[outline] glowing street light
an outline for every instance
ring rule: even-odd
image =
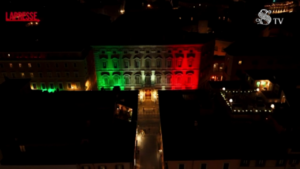
[[[258,93],[259,89],[259,88],[257,88],[256,90]]]
[[[152,6],[149,4],[146,6],[149,8]]]
[[[124,14],[125,10],[120,10],[120,13],[123,14]]]
[[[229,99],[229,102],[232,103],[234,101],[231,99]]]
[[[269,106],[273,109],[276,107],[274,106],[276,105],[272,104]]]
[[[225,91],[225,87],[223,87],[222,90]]]

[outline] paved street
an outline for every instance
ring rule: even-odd
[[[159,152],[160,138],[160,121],[158,105],[149,99],[139,105],[138,119],[139,131],[143,131],[146,133],[141,138],[138,144],[140,150],[139,157],[137,161],[137,164],[138,168],[143,169],[161,169],[161,153]]]

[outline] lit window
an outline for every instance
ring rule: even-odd
[[[28,67],[31,68],[32,67],[31,63],[28,63]]]
[[[21,77],[25,77],[25,73],[22,72],[21,75]]]
[[[8,54],[8,57],[10,57],[10,54]]]
[[[241,59],[239,62],[238,60],[238,64],[241,65],[242,63]]]
[[[32,83],[32,89],[37,89],[37,87],[35,83]]]
[[[20,147],[20,151],[23,152],[27,151],[25,150],[25,146],[23,145],[18,146]]]
[[[179,17],[179,20],[181,20],[181,17]]]
[[[193,17],[191,17],[191,21],[193,21]]]
[[[198,5],[201,6],[201,4]]]
[[[22,66],[21,62],[20,64],[19,62],[19,68],[23,67]]]
[[[10,68],[13,68],[13,64],[11,63],[9,63]]]
[[[30,77],[33,78],[34,78],[34,74],[32,73],[30,73]]]

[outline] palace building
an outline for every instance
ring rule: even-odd
[[[1,71],[0,83],[4,82],[5,77],[12,79],[22,79],[31,78],[31,90],[42,90],[51,92],[57,89],[62,90],[72,90],[79,91],[92,90],[95,81],[93,57],[91,50],[88,48],[80,46],[68,46],[64,45],[62,46],[56,45],[52,46],[48,46],[38,43],[40,44],[29,44],[22,47],[16,45],[12,47],[3,47],[0,51],[0,73]]]
[[[210,63],[206,61],[213,51],[213,43],[211,46],[212,50],[209,50],[210,43],[201,43],[199,44],[171,45],[148,45],[116,46],[93,46],[94,51],[96,75],[97,77],[97,86],[100,91],[100,89],[111,90],[115,86],[120,86],[121,90],[132,90],[148,88],[162,90],[191,90],[199,88],[199,79],[207,66],[204,65]]]

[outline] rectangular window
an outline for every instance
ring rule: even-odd
[[[75,77],[78,77],[78,73],[76,71],[74,74]]]
[[[9,67],[12,68],[13,68],[13,64],[11,63],[9,63]]]
[[[285,166],[286,163],[285,160],[281,159],[282,160],[277,160],[277,161],[276,165],[279,166]]]
[[[69,77],[69,73],[66,73],[66,77]]]
[[[146,59],[145,63],[145,67],[148,68],[150,68],[150,60],[148,59]],[[137,66],[137,68],[138,68],[138,67]]]
[[[261,167],[265,165],[265,160],[257,160],[256,165],[256,166],[260,166]]]
[[[32,83],[32,89],[37,89],[37,87],[35,83]]]
[[[125,61],[124,62],[124,66],[125,68],[129,68],[129,61],[127,60]]]
[[[138,75],[136,78],[136,84],[140,84],[140,77]]]
[[[41,85],[41,89],[46,89],[46,86],[43,82]]]
[[[60,66],[56,63],[55,66],[57,68]]]
[[[104,69],[105,68],[107,67],[107,63],[105,62],[101,63],[104,65],[102,65]]]
[[[172,65],[172,60],[168,60],[167,63],[167,67],[171,67]]]
[[[77,65],[78,64],[74,63],[74,67],[77,67]]]
[[[185,169],[184,164],[179,164],[179,169]]]
[[[159,76],[157,76],[157,82],[155,83],[160,84],[161,82],[161,77]]]
[[[22,64],[21,63],[18,64],[19,66],[20,69],[22,66]]]
[[[224,163],[223,169],[229,169],[229,163]]]
[[[32,78],[34,78],[34,75],[31,71],[30,76]]]
[[[161,59],[157,60],[157,67],[160,68],[161,66],[161,60],[159,60]]]
[[[59,83],[59,89],[63,89],[63,84],[61,83]]]
[[[140,61],[139,60],[135,60],[135,68],[139,68],[140,66]]]
[[[68,89],[71,89],[72,87],[71,83],[68,83]]]
[[[240,166],[249,166],[249,160],[241,160],[241,162]]]
[[[51,78],[52,77],[52,73],[50,72],[48,72],[48,77]]]
[[[171,77],[167,77],[167,83],[169,84],[171,80]]]
[[[117,61],[114,61],[113,64],[114,68],[117,68],[118,66]]]
[[[22,72],[21,75],[22,79],[23,78],[25,77],[25,73]]]
[[[57,77],[60,77],[60,73],[58,71],[57,73]]]
[[[206,169],[207,165],[205,164],[201,164],[201,169]]]
[[[24,145],[20,145],[19,147],[21,152],[25,152],[26,150],[25,151],[25,146]]]
[[[28,63],[28,67],[31,68],[32,67],[31,63]]]
[[[50,89],[54,89],[54,87],[53,83],[50,83]]]
[[[127,76],[125,76],[125,84],[129,84],[129,77]]]
[[[68,66],[68,64],[66,62],[65,65],[66,69]]]
[[[40,64],[38,62],[37,67],[40,68]]]

